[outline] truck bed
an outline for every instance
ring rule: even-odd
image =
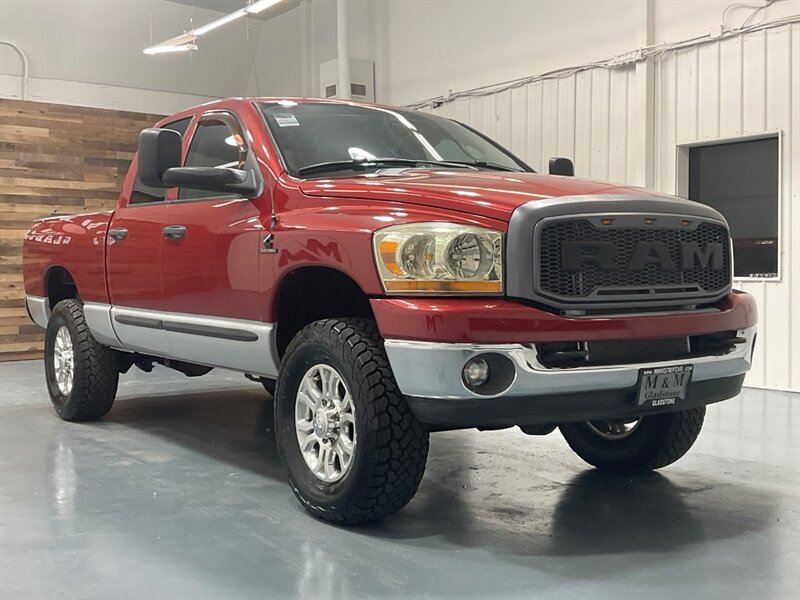
[[[114,211],[107,211],[68,216],[43,218],[34,222],[23,243],[23,272],[26,295],[47,297],[47,278],[59,267],[68,269],[84,301],[109,302],[106,283],[105,264],[106,233]]]

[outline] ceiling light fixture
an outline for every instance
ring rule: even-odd
[[[258,0],[253,2],[244,9],[247,12],[251,14],[258,14],[282,1],[283,0]]]
[[[197,50],[197,45],[193,43],[184,43],[186,44],[172,45],[156,46],[145,49],[143,53],[150,55],[169,53],[176,53]]]
[[[197,36],[202,35],[237,19],[247,14],[243,8],[236,11],[195,29],[191,33]]]
[[[228,14],[205,25],[196,28],[163,42],[144,49],[143,53],[149,55],[197,50],[196,41],[198,37],[248,14],[258,14],[282,1],[283,0],[255,0],[243,8]]]

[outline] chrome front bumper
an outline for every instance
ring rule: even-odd
[[[396,340],[386,340],[385,348],[398,385],[402,393],[409,397],[448,400],[462,400],[479,399],[485,401],[495,398],[548,396],[584,392],[627,389],[635,386],[642,368],[690,364],[694,365],[692,383],[733,377],[745,374],[750,368],[756,326],[737,332],[745,341],[736,345],[730,353],[722,356],[711,356],[653,363],[641,363],[612,366],[560,369],[546,368],[538,362],[535,347],[518,344],[495,345],[452,344]],[[496,353],[508,357],[514,365],[516,374],[512,384],[506,390],[492,396],[478,394],[469,390],[462,381],[462,369],[470,358],[485,353]]]

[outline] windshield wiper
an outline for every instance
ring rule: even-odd
[[[522,172],[522,169],[517,169],[501,164],[488,161],[478,160],[471,161],[451,161],[460,165],[501,171]]]
[[[454,161],[440,161],[420,159],[388,158],[372,158],[370,159],[358,159],[323,162],[305,166],[298,169],[298,174],[303,175],[312,174],[318,172],[345,170],[363,170],[367,168],[387,166],[406,166],[417,167],[421,165],[457,168],[467,168],[478,169],[481,165],[464,162]]]

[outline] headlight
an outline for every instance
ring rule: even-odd
[[[385,291],[389,293],[459,293],[498,294],[503,292],[502,233],[484,228],[445,223],[415,223],[389,227],[375,232],[373,240],[375,256]]]

